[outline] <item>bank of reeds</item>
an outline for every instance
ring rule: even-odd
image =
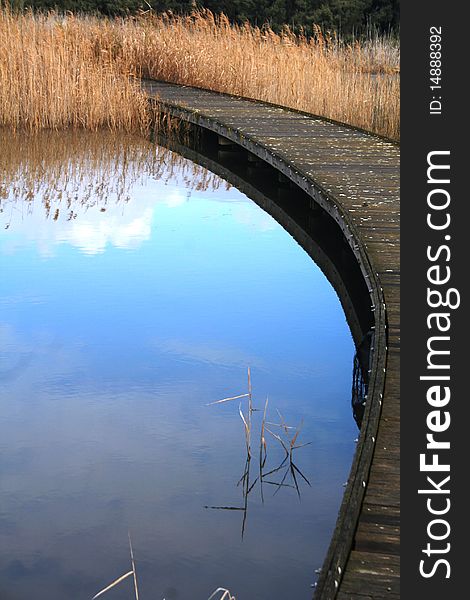
[[[259,28],[248,25],[231,25],[224,15],[216,17],[208,11],[196,11],[191,16],[157,15],[149,11],[133,18],[109,20],[51,13],[40,16],[29,13],[12,15],[4,10],[0,17],[0,124],[33,128],[74,126],[95,129],[102,126],[129,130],[146,129],[149,118],[145,98],[138,88],[137,79],[141,77],[160,79],[259,99],[339,120],[395,139],[399,138],[399,48],[391,38],[375,37],[346,44],[334,35],[324,35],[318,28],[309,36],[296,36],[287,28],[279,35],[267,27]]]
[[[70,127],[94,130],[104,127],[129,131],[145,130],[148,126],[148,110],[145,98],[135,80],[136,72],[131,63],[118,56],[111,56],[102,44],[101,35],[110,25],[104,21],[70,16],[62,18],[53,13],[48,15],[14,14],[4,10],[0,14],[0,125],[31,130],[50,128],[55,129]]]
[[[143,76],[230,93],[279,104],[345,122],[395,139],[399,138],[399,47],[392,38],[372,35],[368,39],[347,44],[335,35],[324,34],[317,27],[309,37],[295,35],[287,28],[279,35],[266,27],[262,29],[248,25],[233,26],[224,15],[216,17],[207,11],[184,17],[147,15],[145,19],[134,22],[132,50],[137,53],[134,61],[142,65]]]

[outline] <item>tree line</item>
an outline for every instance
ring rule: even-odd
[[[207,8],[216,13],[224,12],[230,20],[237,23],[248,21],[253,25],[260,26],[267,22],[277,32],[287,23],[296,33],[303,29],[308,33],[312,31],[313,24],[318,24],[325,30],[334,30],[344,35],[361,34],[371,29],[383,32],[398,32],[399,22],[399,0],[196,0],[62,0],[11,0],[10,4],[16,9],[31,8],[35,10],[43,10],[56,9],[60,11],[85,12],[110,16],[122,16],[135,13],[140,10],[171,11],[177,14],[188,14],[195,8]]]

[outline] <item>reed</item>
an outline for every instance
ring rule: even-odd
[[[132,575],[134,583],[134,594],[135,600],[139,600],[139,596],[137,579],[133,548],[131,538],[130,532],[128,532],[129,548],[130,554],[130,558],[132,569],[116,579],[111,583],[97,593],[93,596],[92,600],[95,600],[113,588]]]
[[[187,17],[149,14],[134,23],[134,50],[144,76],[258,99],[342,121],[395,139],[399,139],[399,46],[393,38],[371,34],[365,41],[345,42],[334,34],[324,34],[317,26],[310,36],[296,35],[286,26],[281,34],[277,34],[268,27],[253,27],[248,24],[232,25],[224,15],[215,16],[210,11],[200,10]]]
[[[272,470],[266,474],[266,476],[276,472],[280,471],[287,461],[289,462],[285,470],[284,475],[280,483],[267,481],[266,483],[270,483],[278,486],[276,492],[282,487],[286,486],[295,488],[300,499],[300,490],[297,479],[296,472],[310,486],[310,482],[296,465],[294,461],[294,450],[311,444],[309,442],[302,444],[296,444],[298,438],[304,423],[302,421],[296,429],[292,437],[289,432],[295,428],[287,425],[281,413],[277,411],[280,418],[280,423],[268,423],[279,428],[286,438],[284,439],[266,426],[266,429],[281,445],[285,452],[285,458],[277,468]],[[289,473],[294,485],[284,484]]]
[[[127,131],[146,131],[152,118],[145,96],[138,87],[140,77],[153,78],[235,94],[279,104],[345,122],[395,139],[399,138],[399,51],[397,43],[390,37],[370,36],[368,40],[346,43],[337,36],[324,34],[317,27],[309,37],[292,33],[287,27],[278,35],[268,27],[259,28],[248,25],[232,25],[224,15],[216,16],[206,10],[195,11],[190,16],[158,15],[148,11],[132,18],[111,20],[60,14],[35,15],[31,13],[13,14],[4,9],[0,13],[0,124],[31,129],[73,127],[123,129]]]
[[[133,547],[132,544],[130,532],[128,532],[130,558],[132,569],[116,579],[93,596],[92,600],[95,600],[109,591],[131,576],[133,576],[134,586],[133,590],[134,592],[134,599],[139,600],[139,595],[137,578]],[[218,600],[236,600],[235,596],[232,595],[228,589],[219,587],[211,594],[208,600],[212,600],[219,594],[221,594]]]
[[[130,63],[110,54],[109,48],[103,45],[101,30],[107,26],[94,19],[70,15],[63,18],[53,12],[47,15],[34,15],[30,12],[13,14],[4,8],[0,13],[0,124],[14,129],[23,128],[27,130],[77,128],[96,130],[100,128],[117,129],[128,131],[146,131],[150,124],[148,103],[137,81],[137,73]]]
[[[263,483],[276,486],[275,494],[282,488],[291,488],[295,490],[300,500],[301,493],[297,474],[310,486],[310,482],[294,462],[294,451],[311,443],[297,444],[303,422],[296,428],[287,425],[281,413],[277,410],[280,419],[279,423],[267,422],[268,398],[266,398],[260,426],[259,459],[259,472],[252,482],[250,479],[252,454],[251,449],[251,437],[253,426],[252,416],[253,412],[262,412],[253,406],[253,399],[251,375],[251,370],[248,366],[248,392],[206,404],[206,406],[216,405],[240,399],[239,408],[239,414],[242,420],[244,427],[246,450],[246,459],[243,474],[236,484],[238,488],[241,484],[242,490],[243,506],[205,506],[205,508],[233,511],[241,511],[243,515],[241,529],[241,536],[244,537],[248,510],[248,497],[259,481],[261,501],[264,503]],[[268,454],[267,450],[266,431],[279,442],[285,453],[284,457],[278,465],[268,471],[266,465]],[[281,481],[269,481],[265,478],[273,474],[282,475]],[[245,413],[242,407],[242,402],[246,397],[248,405]],[[280,430],[279,434],[273,432],[269,427],[276,427]],[[291,430],[296,432],[291,436]]]
[[[208,600],[212,600],[218,595],[216,594],[221,594],[221,595],[218,600],[236,600],[235,596],[232,595],[228,589],[218,587],[213,593],[212,593]]]

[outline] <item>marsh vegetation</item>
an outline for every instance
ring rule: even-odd
[[[152,11],[125,18],[111,19],[55,13],[35,14],[31,12],[14,13],[4,9],[0,13],[0,125],[29,129],[74,127],[94,130],[102,128],[147,132],[153,117],[139,84],[140,78],[152,78],[250,97],[305,111],[351,124],[395,139],[399,139],[399,45],[393,36],[372,34],[366,39],[345,42],[338,35],[325,33],[317,26],[307,34],[295,34],[287,26],[278,34],[267,26],[259,27],[233,24],[223,15],[216,16],[208,10],[198,10],[187,16],[157,14]]]

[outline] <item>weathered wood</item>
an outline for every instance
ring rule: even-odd
[[[346,572],[342,581],[342,592],[354,594],[369,594],[372,598],[381,597],[389,597],[394,595],[398,597],[399,593],[400,580],[399,576],[400,570],[400,561],[398,556],[373,552],[366,552],[352,551],[349,560],[350,567]]]
[[[250,155],[249,165],[264,164],[275,168],[283,182],[278,202],[289,202],[292,184],[311,198],[311,212],[318,205],[336,222],[351,248],[370,294],[370,316],[375,328],[367,403],[356,451],[334,534],[318,582],[315,598],[322,600],[393,600],[399,597],[399,509],[400,505],[399,442],[400,253],[399,218],[399,149],[397,145],[354,128],[269,104],[193,88],[157,82],[142,82],[148,95],[173,116],[217,135],[229,161],[234,145]],[[302,246],[319,255],[331,280],[341,287],[335,269],[318,250],[313,249],[307,233],[289,219],[276,204],[261,198],[268,211],[281,218]],[[353,329],[360,331],[360,320],[351,317],[354,312],[346,290],[341,290],[342,302]]]

